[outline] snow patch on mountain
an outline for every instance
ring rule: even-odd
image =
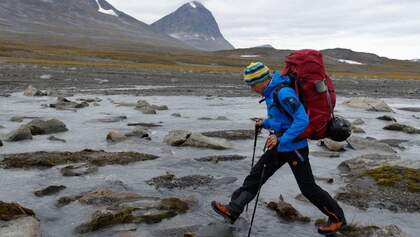
[[[259,55],[240,55],[240,58],[258,58],[262,56]]]
[[[102,7],[99,2],[99,0],[96,0],[96,2],[99,8],[98,12],[105,14],[114,16],[118,17],[119,15],[112,9],[107,10],[103,8]]]
[[[193,2],[191,2],[189,3],[191,7],[196,8],[197,8],[197,5]]]
[[[351,60],[342,59],[338,59],[338,62],[349,64],[358,65],[364,65],[363,63]]]

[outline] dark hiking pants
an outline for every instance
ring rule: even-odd
[[[232,194],[232,198],[229,206],[233,215],[240,215],[243,211],[244,207],[255,197],[259,189],[260,182],[264,164],[267,164],[262,178],[263,184],[281,167],[287,162],[292,170],[299,187],[304,196],[323,213],[333,220],[339,219],[344,220],[344,215],[343,211],[335,200],[324,190],[315,183],[308,157],[309,151],[307,147],[297,150],[304,159],[303,163],[295,152],[278,152],[273,149],[266,152],[263,155],[253,168],[250,174],[245,179],[243,185]]]

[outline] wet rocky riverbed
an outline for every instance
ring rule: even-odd
[[[12,92],[10,96],[0,98],[0,130],[1,138],[0,200],[7,203],[15,202],[32,210],[39,222],[43,237],[92,236],[182,236],[189,232],[202,236],[243,236],[247,233],[250,215],[246,214],[233,226],[228,225],[212,212],[209,204],[211,200],[228,201],[230,193],[239,186],[249,171],[251,165],[253,117],[264,117],[265,110],[256,97],[211,96],[207,95],[152,96],[124,94],[105,95],[101,93],[86,92],[80,93],[79,89],[63,98],[52,96],[25,96],[23,91]],[[336,111],[354,123],[354,136],[350,141],[351,147],[345,143],[337,144],[326,141],[321,144],[317,141],[311,142],[311,163],[319,184],[340,200],[349,222],[365,225],[371,225],[403,232],[387,236],[420,236],[419,169],[420,135],[416,129],[420,129],[420,113],[414,109],[420,107],[420,99],[384,98],[384,105],[376,100],[345,102],[354,98],[339,97]],[[294,198],[300,193],[289,168],[284,166],[263,186],[254,226],[254,236],[317,236],[314,221],[324,216],[307,202]],[[280,218],[279,214],[266,207],[266,203],[278,201],[280,195],[311,222],[292,222]],[[266,133],[258,138],[257,155],[261,155]],[[163,88],[147,85],[148,90],[159,90]],[[381,171],[396,174],[390,178]],[[360,236],[369,236],[364,232]],[[385,115],[389,117],[377,119]]]

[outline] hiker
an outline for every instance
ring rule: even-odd
[[[260,188],[260,183],[263,184],[280,168],[287,162],[292,170],[298,185],[303,195],[324,214],[329,217],[329,223],[318,228],[318,232],[325,235],[337,232],[346,222],[343,211],[335,200],[324,190],[316,184],[312,172],[308,156],[309,151],[307,139],[299,139],[298,136],[305,130],[309,123],[309,119],[304,107],[297,96],[295,90],[290,87],[283,85],[294,85],[294,77],[282,75],[278,72],[270,73],[270,69],[262,63],[252,63],[244,70],[244,81],[250,86],[251,90],[264,97],[267,107],[268,118],[256,121],[256,128],[260,129],[262,128],[274,131],[267,139],[266,144],[267,151],[262,156],[245,179],[242,186],[232,194],[230,203],[226,205],[215,201],[211,203],[213,209],[233,224],[243,211],[245,206],[254,199]],[[279,110],[279,105],[283,108]],[[263,172],[264,164],[266,167]],[[281,104],[276,105],[276,102]]]

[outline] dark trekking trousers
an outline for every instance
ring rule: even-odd
[[[250,174],[245,179],[243,185],[232,194],[232,198],[229,207],[233,215],[238,216],[242,213],[244,208],[256,195],[258,191],[262,172],[264,164],[266,165],[264,176],[261,180],[264,183],[281,167],[287,162],[292,170],[299,187],[303,195],[323,213],[333,220],[340,219],[340,220],[344,219],[344,215],[343,211],[335,200],[324,190],[316,184],[312,172],[308,156],[309,151],[308,146],[298,150],[298,151],[304,159],[303,163],[295,152],[279,152],[275,149],[269,150],[263,154],[263,155],[253,168]]]

